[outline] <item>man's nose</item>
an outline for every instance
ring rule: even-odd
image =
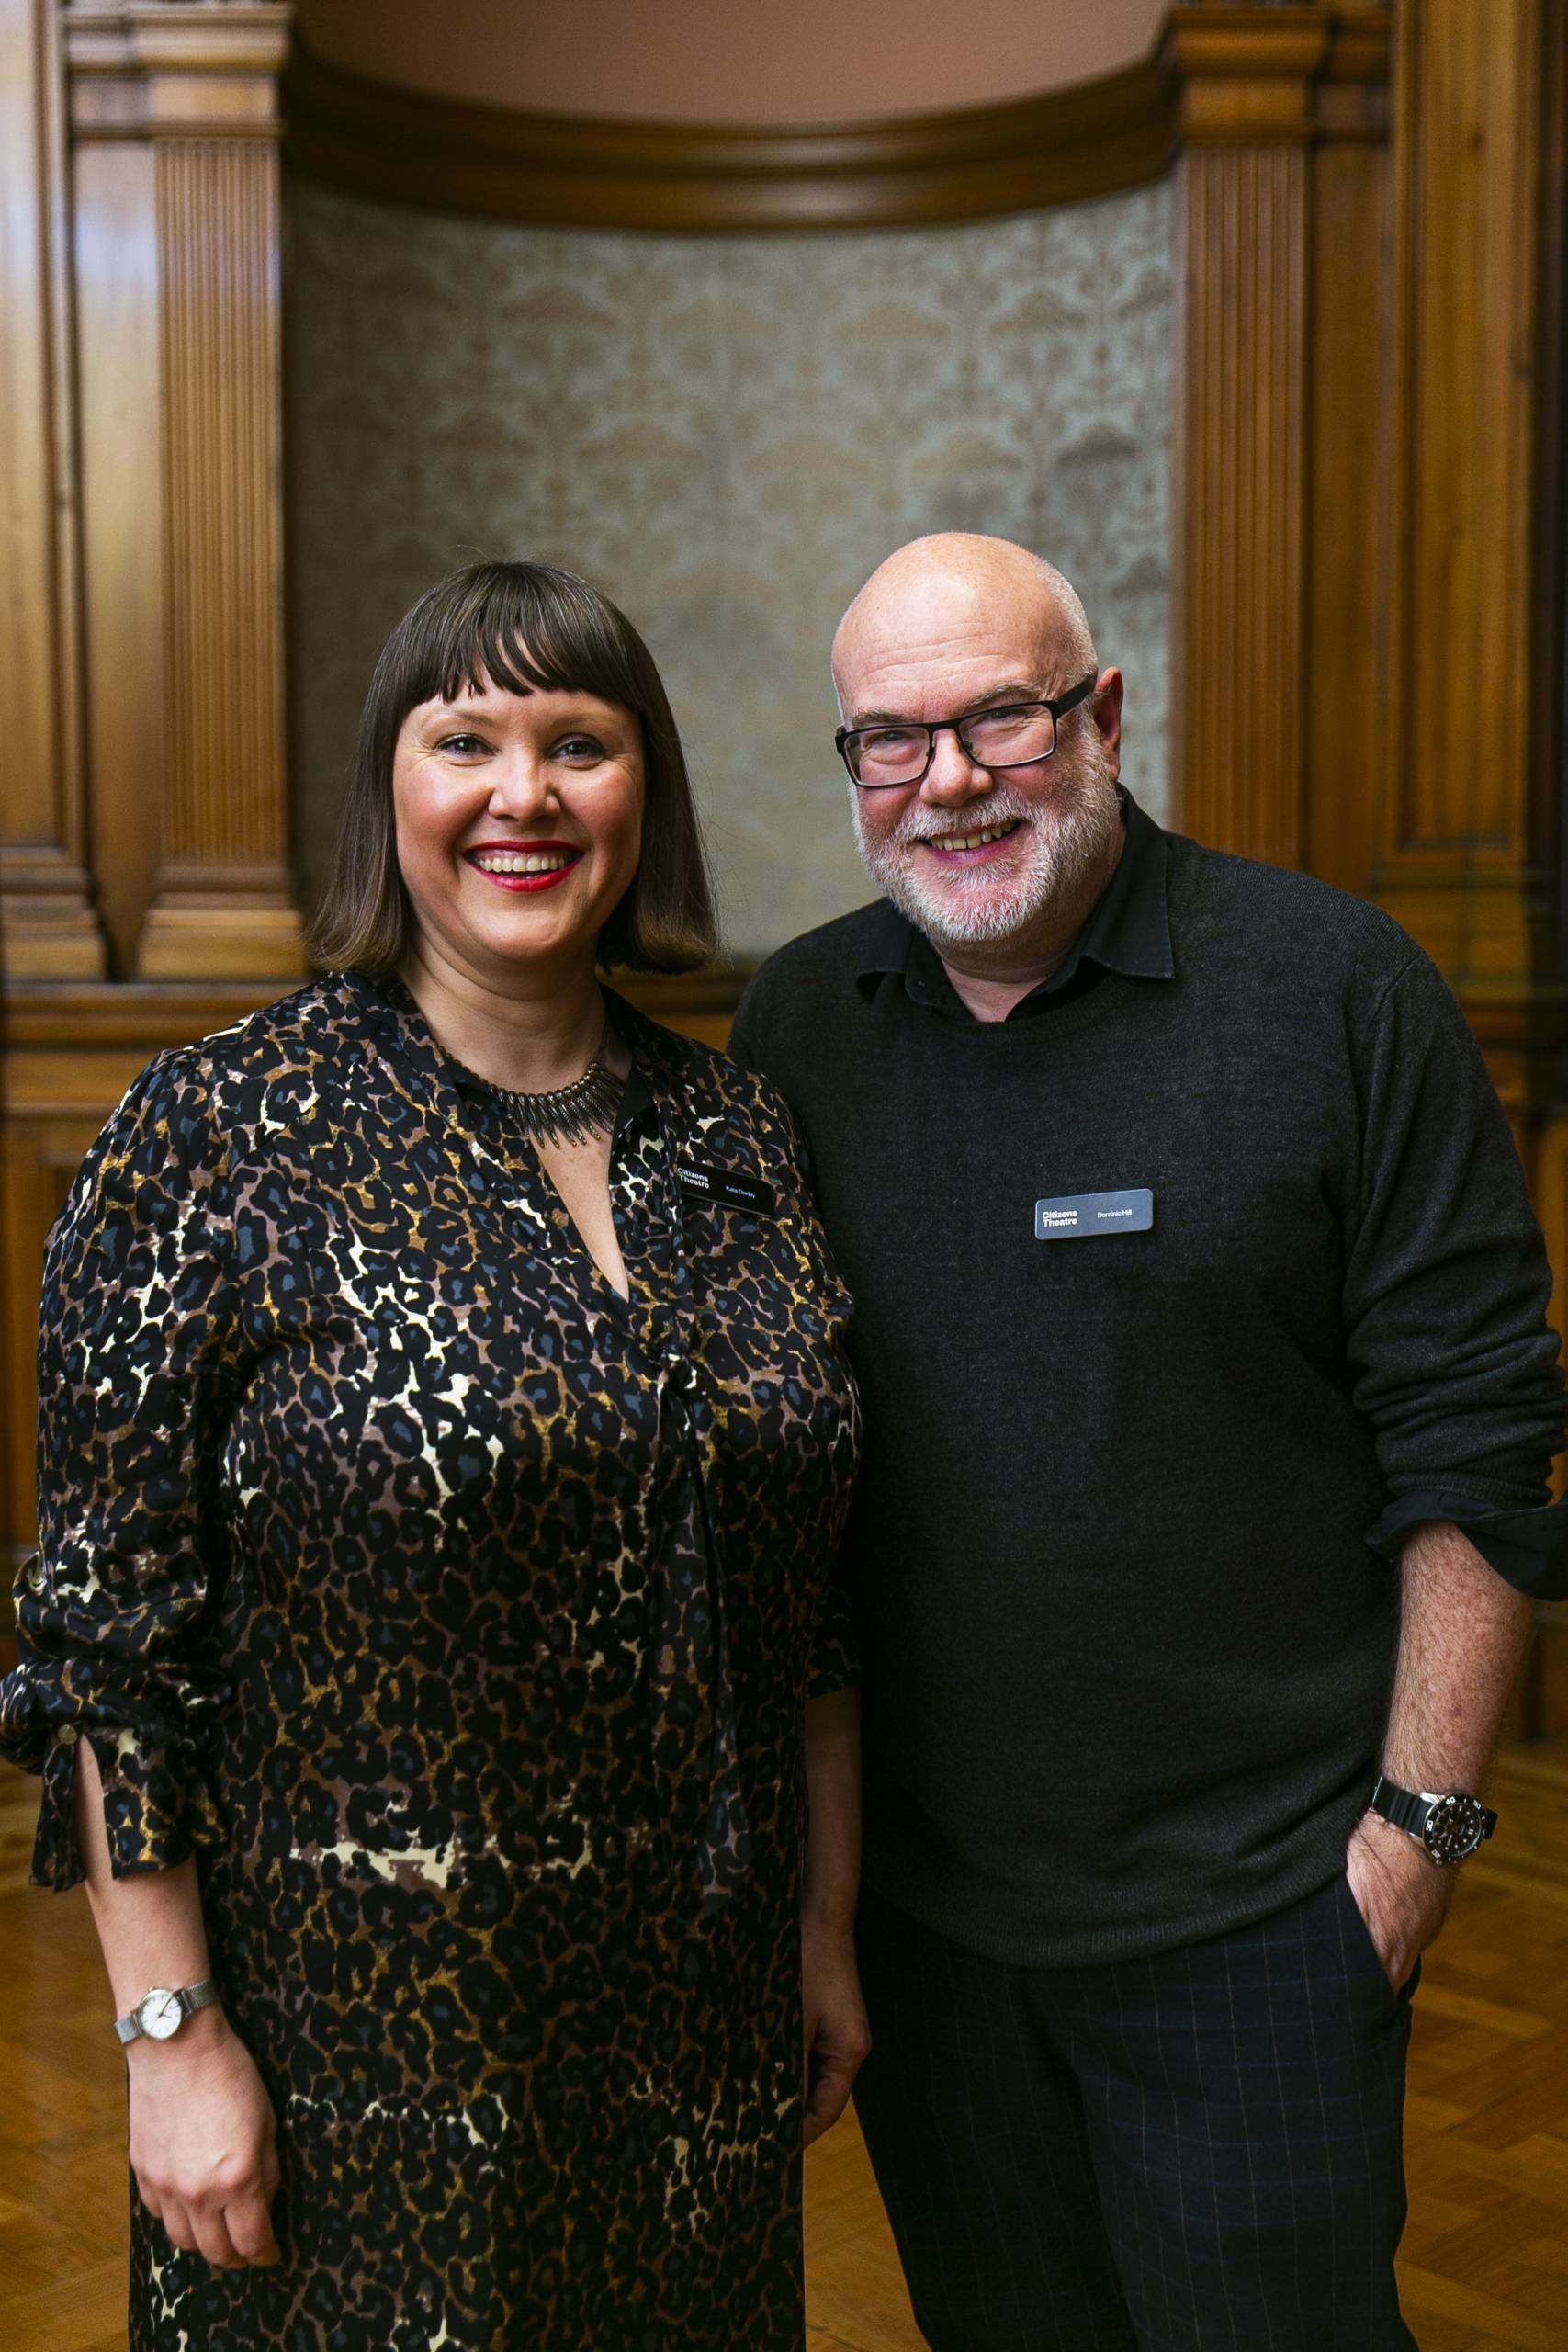
[[[994,780],[988,771],[977,763],[965,750],[951,725],[935,733],[931,763],[921,786],[921,798],[936,805],[957,806],[991,790]]]

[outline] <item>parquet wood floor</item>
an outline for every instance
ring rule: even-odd
[[[1521,1753],[1506,1759],[1495,1783],[1506,1815],[1495,1849],[1467,1872],[1449,1930],[1431,1958],[1417,2006],[1409,2132],[1412,2211],[1402,2268],[1406,2312],[1424,2352],[1568,2352],[1568,1763]],[[105,1993],[85,1897],[49,1898],[24,1886],[35,1808],[34,1784],[0,1767],[0,2345],[8,2352],[122,2352],[126,2207],[122,2064],[106,2035]],[[920,2352],[889,2235],[853,2122],[839,2129],[808,2158],[807,2228],[810,2352]]]

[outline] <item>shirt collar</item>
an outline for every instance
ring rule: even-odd
[[[1120,784],[1117,787],[1126,839],[1116,870],[1057,969],[1020,1002],[1010,1018],[1045,1009],[1093,977],[1085,966],[1143,978],[1169,979],[1175,973],[1167,891],[1168,835]],[[901,976],[910,1000],[945,1012],[963,1007],[931,942],[890,903],[884,900],[857,981],[868,997],[886,976]]]
[[[657,1101],[649,1077],[639,1063],[634,1060],[620,1098],[613,1137],[617,1142],[626,1131],[649,1119],[657,1122]]]

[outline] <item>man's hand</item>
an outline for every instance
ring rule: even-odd
[[[870,2030],[860,1990],[852,1922],[827,1922],[807,1917],[802,1926],[806,2106],[802,2144],[807,2148],[838,2120],[846,2105],[853,2080],[870,2048]]]
[[[281,2257],[270,2223],[272,2200],[279,2181],[273,2109],[253,2059],[217,2007],[199,2011],[169,2043],[134,2042],[129,2047],[130,2161],[142,2201],[177,2248],[198,2252],[218,2268],[276,2266]]]
[[[1408,1835],[1369,1810],[1353,1832],[1348,1852],[1347,1869],[1350,1887],[1388,1978],[1395,1991],[1404,1985],[1420,1955],[1440,1929],[1453,1894],[1456,1872],[1435,1864]]]

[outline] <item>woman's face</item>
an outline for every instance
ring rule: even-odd
[[[549,691],[515,695],[485,681],[480,691],[417,705],[403,720],[393,757],[393,797],[399,861],[423,946],[479,982],[502,985],[522,967],[569,970],[592,958],[599,932],[633,878],[639,856],[645,788],[641,730],[635,714],[586,693]]]

